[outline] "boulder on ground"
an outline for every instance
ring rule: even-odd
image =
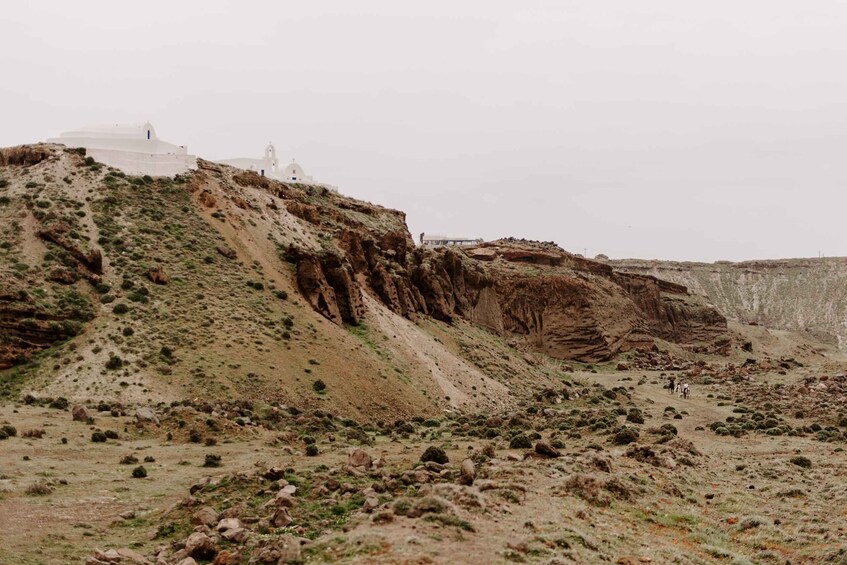
[[[372,464],[372,458],[367,452],[358,448],[350,452],[348,456],[348,465],[354,467],[361,467],[370,468]]]
[[[237,529],[243,527],[241,521],[237,518],[225,518],[220,520],[216,527],[217,531],[223,532],[227,530]]]
[[[560,451],[545,443],[541,442],[537,442],[535,446],[535,453],[541,456],[551,458],[557,458],[561,456],[561,452]]]
[[[151,408],[147,407],[140,407],[136,409],[135,417],[137,425],[143,425],[147,423],[159,424],[159,420],[155,413]]]
[[[236,551],[222,550],[216,557],[212,565],[241,565],[243,561],[240,553]]]
[[[218,513],[214,509],[208,506],[204,506],[194,513],[191,519],[191,523],[195,525],[203,525],[211,527],[219,521]]]
[[[72,409],[72,415],[73,421],[78,421],[87,422],[89,418],[87,411],[83,406],[79,405],[75,405]]]
[[[219,254],[229,259],[236,259],[236,252],[229,248],[220,246],[215,249]]]
[[[148,278],[155,284],[161,285],[165,285],[169,283],[169,278],[164,271],[163,267],[161,265],[157,265],[151,268],[148,272]]]
[[[263,540],[258,547],[252,553],[249,561],[250,565],[275,565],[284,563],[298,561],[301,557],[301,549],[299,540],[289,535],[281,535],[271,539]]]
[[[194,532],[185,540],[185,550],[189,555],[195,559],[206,560],[210,560],[214,558],[217,552],[215,545],[212,539],[204,533],[200,532]]]
[[[281,528],[287,526],[292,522],[292,518],[287,508],[285,507],[279,507],[271,519],[271,522],[274,527]]]
[[[476,476],[475,466],[473,460],[467,457],[462,463],[460,469],[460,475],[458,479],[459,484],[466,485],[472,485]]]

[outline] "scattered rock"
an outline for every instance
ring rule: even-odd
[[[136,424],[141,426],[148,423],[159,424],[159,420],[155,413],[151,408],[147,407],[138,407],[135,412]]]
[[[79,405],[75,405],[72,409],[72,415],[73,421],[78,421],[87,422],[89,418],[88,413],[84,406]]]
[[[372,464],[372,458],[367,452],[358,448],[350,452],[348,456],[348,465],[354,467],[359,467],[370,468]]]
[[[543,457],[552,458],[557,458],[561,456],[561,452],[548,444],[541,442],[537,442],[535,445],[535,453]]]
[[[203,525],[211,527],[219,521],[218,513],[214,509],[208,506],[204,506],[194,513],[191,519],[191,523],[197,525]]]
[[[200,532],[194,532],[185,540],[185,550],[191,558],[203,560],[210,560],[215,557],[217,550],[212,539],[204,533]]]
[[[259,543],[259,547],[252,552],[249,562],[250,565],[276,565],[299,560],[301,556],[300,541],[289,535],[276,536],[272,539],[263,540]]]
[[[476,477],[476,472],[474,463],[472,459],[466,458],[462,463],[460,469],[460,475],[458,479],[459,484],[466,485],[472,485]]]
[[[228,530],[237,529],[243,527],[241,521],[237,518],[225,518],[220,520],[215,529],[220,532],[223,532]]]
[[[250,533],[247,529],[239,527],[240,528],[228,529],[222,533],[222,537],[231,542],[236,543],[244,543],[248,538]]]
[[[216,557],[212,565],[241,565],[243,560],[241,554],[236,551],[232,552],[227,550],[221,550]]]
[[[283,507],[278,508],[271,519],[271,524],[277,528],[281,528],[287,526],[292,522],[292,518],[287,508],[283,506]]]
[[[217,252],[224,257],[230,259],[236,259],[236,252],[230,248],[218,246],[216,249]]]
[[[161,264],[154,267],[150,268],[147,274],[151,282],[158,285],[165,285],[169,283],[169,277],[165,274],[164,269]]]

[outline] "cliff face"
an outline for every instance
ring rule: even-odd
[[[416,249],[400,213],[377,208],[356,210],[380,221],[375,224],[357,220],[338,208],[341,197],[329,194],[322,204],[293,203],[286,206],[288,211],[335,234],[333,250],[310,251],[292,245],[285,254],[297,267],[297,281],[301,291],[313,307],[335,323],[357,323],[361,317],[362,292],[371,292],[394,312],[413,320],[423,314],[448,323],[458,317],[473,321],[503,336],[517,340],[524,347],[558,358],[585,361],[603,361],[624,350],[652,347],[655,337],[701,351],[717,351],[725,347],[726,319],[705,302],[689,294],[684,286],[663,281],[654,277],[617,271],[606,265],[571,255],[556,247],[517,240],[504,240],[471,248]]]
[[[611,267],[629,273],[650,275],[686,286],[693,292],[704,296],[725,316],[746,323],[753,323],[769,327],[812,332],[830,337],[843,349],[847,343],[847,258],[813,258],[784,260],[705,263],[634,260],[607,261]]]

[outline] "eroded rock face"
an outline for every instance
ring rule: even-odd
[[[50,347],[54,344],[79,334],[83,329],[82,323],[90,319],[91,313],[78,309],[48,311],[37,304],[23,288],[17,288],[13,281],[0,277],[0,370],[9,368],[27,360],[36,352]]]
[[[37,234],[41,239],[51,242],[65,250],[85,268],[88,272],[81,271],[82,274],[87,274],[96,281],[99,281],[99,275],[103,275],[103,264],[101,251],[96,249],[86,252],[79,248],[67,235],[70,231],[69,226],[59,220],[50,224],[39,230]]]
[[[349,217],[335,239],[339,253],[317,253],[291,248],[287,257],[297,265],[297,283],[304,296],[316,310],[335,323],[358,323],[364,311],[361,292],[369,292],[395,313],[413,319],[423,314],[448,323],[460,317],[484,326],[497,333],[522,338],[526,346],[557,358],[595,362],[607,359],[624,350],[652,348],[655,337],[708,350],[726,330],[726,320],[711,307],[689,294],[685,287],[660,280],[654,277],[617,272],[610,266],[570,254],[551,244],[536,246],[515,239],[468,250],[445,248],[432,250],[416,248],[396,216],[384,221],[395,229],[380,232],[363,224],[353,229],[354,222]],[[337,219],[338,210],[321,215]],[[370,215],[384,212],[376,206]]]
[[[53,151],[47,146],[18,146],[8,148],[0,149],[0,166],[30,166],[35,165],[47,159],[53,155]]]

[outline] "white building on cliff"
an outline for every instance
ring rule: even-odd
[[[89,126],[61,133],[59,137],[47,139],[49,143],[63,144],[68,147],[81,147],[86,149],[86,154],[97,161],[119,169],[128,174],[137,175],[172,176],[186,172],[190,169],[196,168],[196,156],[188,154],[187,147],[183,145],[177,145],[160,140],[150,122],[130,124],[112,124]]]
[[[263,176],[283,182],[298,183],[325,187],[337,191],[337,187],[316,181],[304,172],[302,166],[293,160],[286,166],[281,168],[274,145],[269,142],[261,158],[236,158],[215,161],[219,163],[253,171]]]

